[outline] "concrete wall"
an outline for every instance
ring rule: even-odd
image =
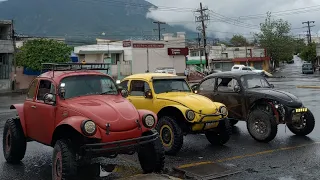
[[[36,76],[31,75],[27,75],[23,74],[23,67],[17,67],[16,82],[16,88],[19,89],[28,89],[29,85],[31,82]],[[12,68],[12,78],[14,75],[14,68]]]
[[[0,40],[0,53],[12,53],[14,52],[14,48],[12,40]]]

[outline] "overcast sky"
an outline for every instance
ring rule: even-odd
[[[208,32],[213,33],[219,38],[228,37],[232,37],[233,33],[238,33],[248,37],[252,37],[251,32],[259,31],[259,24],[264,21],[266,12],[269,11],[274,12],[274,18],[281,18],[291,23],[293,29],[292,31],[294,35],[298,36],[303,34],[307,30],[302,23],[304,21],[315,21],[315,27],[312,27],[313,35],[316,36],[320,29],[320,0],[200,0],[147,0],[160,8],[160,10],[151,10],[151,12],[147,14],[147,17],[166,22],[169,24],[178,24],[182,25],[194,31],[198,25],[194,21],[194,16],[198,14],[192,11],[200,6],[200,2],[209,9],[210,20],[208,26]],[[253,15],[249,17],[240,17],[243,16],[247,16],[249,15]]]

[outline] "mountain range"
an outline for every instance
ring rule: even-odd
[[[158,27],[153,22],[154,20],[146,18],[146,14],[150,7],[155,7],[154,5],[144,0],[9,0],[0,2],[0,19],[14,20],[14,25],[16,33],[26,35],[40,37],[63,37],[77,43],[82,43],[99,38],[103,38],[117,40],[121,40],[131,38],[143,38],[148,39],[153,38],[157,38],[157,31],[153,31]],[[161,25],[166,30],[161,33],[169,32],[174,33],[180,31],[186,32],[188,37],[192,37],[195,33],[188,30],[181,26],[177,26]]]

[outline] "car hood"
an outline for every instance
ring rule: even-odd
[[[246,91],[249,93],[262,95],[260,96],[266,98],[271,98],[290,107],[300,107],[302,106],[302,102],[297,97],[290,93],[284,91],[268,88],[256,88],[254,89],[250,89]]]
[[[164,93],[157,95],[157,99],[160,99],[169,101],[181,104],[181,105],[185,106],[198,113],[205,114],[213,114],[217,112],[219,107],[223,104],[213,102],[213,101],[206,97],[196,94],[192,93],[178,92],[170,92],[168,93]],[[166,104],[169,105],[171,104]]]
[[[91,96],[75,98],[67,100],[69,107],[78,112],[89,119],[93,120],[97,125],[103,129],[106,129],[106,124],[109,122],[110,126],[109,130],[116,132],[125,131],[134,129],[138,126],[136,122],[139,118],[139,114],[135,107],[126,99],[119,95],[115,96],[116,95],[97,95],[95,96]]]

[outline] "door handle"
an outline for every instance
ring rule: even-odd
[[[32,105],[31,108],[36,109],[36,106],[34,105]]]

